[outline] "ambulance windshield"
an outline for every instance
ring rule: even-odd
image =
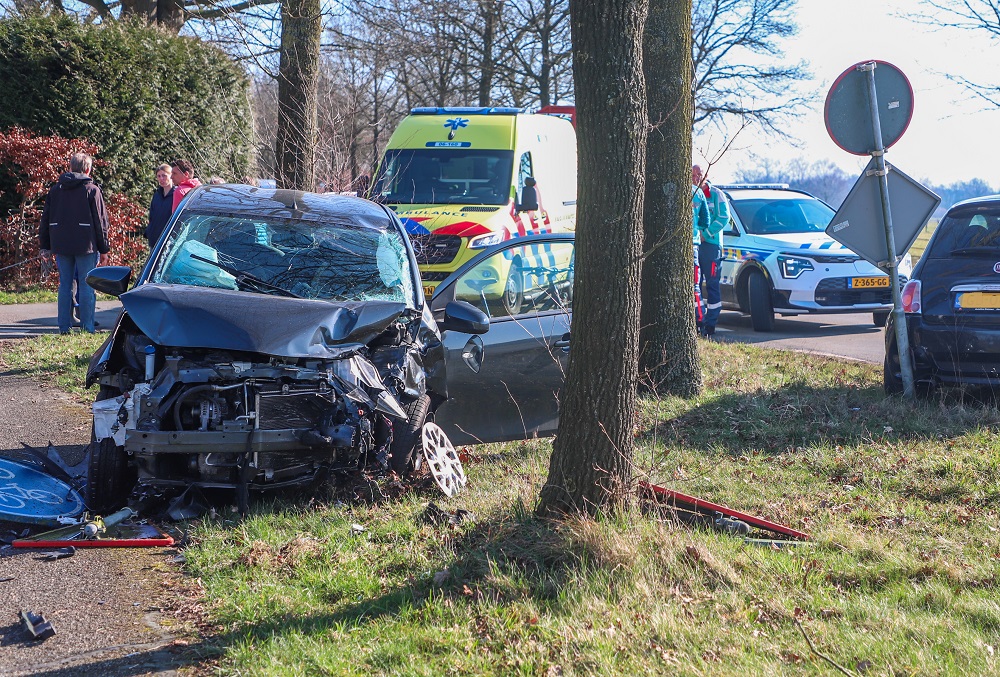
[[[504,205],[510,200],[512,187],[511,179],[514,155],[513,151],[493,150],[478,150],[462,148],[429,148],[425,149],[391,149],[387,151],[381,169],[376,195],[380,195],[380,201],[390,204],[471,204]]]

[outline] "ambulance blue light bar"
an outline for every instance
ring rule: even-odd
[[[450,114],[473,115],[514,115],[525,112],[523,108],[509,107],[417,107],[410,110],[411,115],[439,115]]]

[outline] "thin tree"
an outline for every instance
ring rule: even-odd
[[[560,411],[560,424],[538,510],[541,515],[579,511],[591,515],[614,509],[627,501],[632,475],[634,421],[638,367],[639,301],[642,243],[642,218],[647,134],[646,91],[642,68],[642,35],[648,7],[647,0],[571,0],[571,16],[579,146],[579,198],[576,243],[576,274],[572,327],[572,348]]]
[[[276,136],[277,184],[279,188],[292,188],[300,190],[314,190],[315,155],[317,122],[317,91],[322,15],[319,0],[285,0],[282,4],[282,29],[278,85],[278,118]]]
[[[654,392],[689,397],[701,392],[702,380],[693,305],[693,269],[691,186],[692,73],[691,62],[691,30],[687,19],[691,11],[691,0],[651,0],[644,39],[644,68],[648,91],[648,114],[651,127],[647,149],[646,188],[643,226],[645,254],[642,279],[642,322],[640,367],[642,382]]]

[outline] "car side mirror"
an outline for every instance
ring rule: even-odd
[[[131,282],[132,274],[132,268],[125,266],[105,266],[92,269],[86,278],[86,283],[97,291],[117,297],[126,292]]]
[[[521,199],[521,203],[518,208],[519,211],[537,211],[539,208],[537,195],[536,182],[533,177],[526,177],[522,188]]]
[[[441,330],[470,334],[485,334],[489,329],[490,321],[488,316],[481,310],[467,302],[458,300],[450,301],[445,307],[443,320],[438,323]]]

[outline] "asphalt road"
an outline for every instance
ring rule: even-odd
[[[56,303],[48,303],[0,305],[0,340],[29,337],[58,332]],[[100,325],[97,329],[110,329],[121,310],[121,303],[116,300],[98,302],[95,319]]]
[[[848,358],[881,365],[884,357],[884,330],[873,325],[871,313],[857,314],[803,315],[788,317],[775,316],[774,331],[766,333],[755,332],[752,328],[750,317],[737,312],[723,311],[717,329],[719,340],[758,344],[771,348],[802,351]]]
[[[185,625],[171,612],[186,601],[181,592],[185,586],[177,565],[170,561],[179,551],[170,548],[78,549],[74,556],[56,561],[38,561],[39,552],[0,546],[0,675],[169,675],[186,662]],[[21,450],[22,442],[44,451],[50,441],[69,464],[81,459],[90,435],[88,409],[58,391],[6,373],[0,368],[0,453]],[[56,635],[41,642],[33,641],[18,619],[22,609],[43,615],[56,628]],[[11,524],[0,524],[0,533],[9,537]]]

